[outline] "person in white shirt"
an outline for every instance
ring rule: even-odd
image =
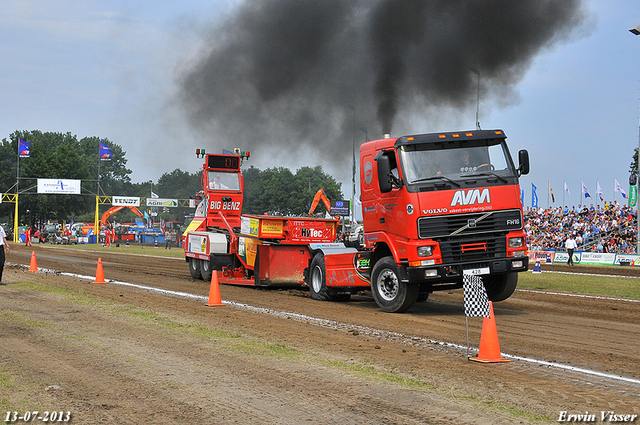
[[[220,176],[215,174],[213,182],[210,182],[210,189],[220,189],[227,190],[230,188],[220,182]]]
[[[577,243],[573,237],[573,235],[569,235],[569,236],[565,242],[565,247],[569,256],[569,258],[567,264],[572,266],[573,265],[574,265],[573,259],[573,255],[574,251],[577,247]]]

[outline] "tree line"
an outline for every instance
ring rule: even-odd
[[[131,181],[132,170],[127,167],[126,151],[120,145],[105,138],[93,137],[78,138],[70,133],[32,131],[16,131],[0,142],[0,193],[16,193],[16,182],[19,167],[19,222],[26,224],[44,223],[49,220],[93,222],[95,211],[95,195],[130,196],[148,198],[152,191],[162,198],[190,199],[194,197],[201,188],[201,170],[192,173],[178,169],[166,172],[155,182],[148,181],[135,183]],[[294,173],[283,167],[276,167],[263,170],[251,166],[243,170],[245,185],[243,214],[258,214],[269,213],[287,215],[300,215],[307,212],[316,191],[322,188],[329,199],[338,200],[343,198],[341,184],[324,172],[321,166],[300,168]],[[38,178],[81,180],[81,195],[59,195],[37,194],[36,183]],[[160,211],[158,215],[168,221],[182,221],[194,210],[186,208],[170,208],[166,212]],[[14,203],[0,203],[0,221],[13,223]],[[30,143],[30,157],[18,159],[19,138]],[[99,146],[101,142],[109,146],[112,154],[110,161],[99,161]],[[133,221],[133,214],[122,211],[116,218],[121,221]],[[325,211],[321,204],[317,211]]]

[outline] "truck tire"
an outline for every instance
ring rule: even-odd
[[[386,312],[403,312],[409,309],[415,302],[419,294],[419,285],[404,282],[400,279],[397,266],[393,257],[388,256],[381,259],[374,265],[372,272],[372,277],[371,281],[373,297],[380,308]]]
[[[416,302],[426,302],[428,299],[431,293],[429,292],[419,292],[419,294],[416,300]]]
[[[200,260],[200,271],[202,279],[207,282],[210,282],[212,278],[212,269],[211,264],[209,260]]]
[[[315,300],[341,302],[345,302],[350,300],[351,294],[349,293],[343,293],[339,294],[333,293],[326,285],[326,271],[324,255],[321,253],[317,253],[312,260],[309,271],[309,280],[308,284],[310,289],[311,298]]]
[[[325,264],[324,255],[321,253],[317,253],[312,260],[309,271],[309,285],[311,297],[312,299],[322,301],[330,301],[329,296],[328,289],[326,286]]]
[[[512,295],[516,288],[518,280],[518,275],[515,271],[511,273],[502,274],[483,277],[483,281],[489,300],[495,302],[506,300]]]
[[[191,277],[194,279],[201,279],[202,277],[200,267],[200,260],[193,258],[189,258],[189,265]]]

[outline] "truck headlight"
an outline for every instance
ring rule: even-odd
[[[524,246],[524,238],[522,237],[517,237],[513,238],[510,238],[509,241],[509,248],[520,248]]]
[[[429,257],[433,255],[433,246],[423,246],[417,248],[417,253],[419,257]]]

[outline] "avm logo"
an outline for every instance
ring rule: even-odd
[[[467,205],[489,203],[491,203],[489,189],[485,188],[480,191],[480,189],[471,189],[465,192],[465,190],[459,190],[455,192],[453,198],[451,202],[451,206],[462,205],[460,206]]]

